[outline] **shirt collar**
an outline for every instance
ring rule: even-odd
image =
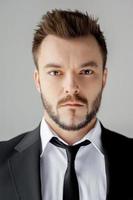
[[[91,141],[92,145],[101,153],[103,153],[102,145],[101,140],[101,126],[99,121],[97,118],[97,121],[93,129],[92,129],[79,141],[75,143],[74,144],[74,145],[79,143],[87,139],[90,141]],[[53,136],[59,137],[57,138],[59,139],[66,144],[68,144],[60,138],[49,126],[43,117],[41,123],[40,128],[40,132],[42,147],[42,152],[40,156],[41,157],[46,147],[46,146]]]

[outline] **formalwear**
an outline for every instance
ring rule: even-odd
[[[37,128],[32,131],[27,132],[7,141],[0,142],[0,200],[42,200],[41,190],[40,169],[40,157],[42,150],[40,134],[40,123]],[[102,131],[101,134],[101,138],[102,144],[104,151],[106,167],[107,183],[107,200],[133,200],[133,145],[133,139],[129,138],[125,136],[115,132],[107,129],[101,124]]]

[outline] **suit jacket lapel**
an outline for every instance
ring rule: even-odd
[[[41,191],[40,172],[40,155],[41,149],[40,130],[40,124],[39,127],[30,133],[27,134],[15,148],[15,151],[9,160],[9,168],[14,186],[19,199],[23,200],[31,200],[29,199],[36,200],[41,200]]]

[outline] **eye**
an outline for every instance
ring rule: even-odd
[[[47,73],[51,75],[51,76],[55,76],[59,75],[59,72],[61,75],[61,72],[54,70],[55,71],[51,71]]]
[[[93,70],[89,69],[85,69],[87,70],[81,70],[83,71],[79,74],[82,74],[82,72],[85,72],[85,75],[90,75],[94,73]]]

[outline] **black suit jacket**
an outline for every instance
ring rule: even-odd
[[[40,124],[35,130],[20,135],[8,141],[1,142],[0,145],[0,200],[41,200],[41,193],[40,170],[40,154],[41,150],[40,129]],[[133,200],[133,139],[124,136],[104,128],[102,125],[102,133],[101,135],[102,143],[105,153],[106,166],[107,180],[107,200]],[[45,200],[50,200],[49,198]]]

